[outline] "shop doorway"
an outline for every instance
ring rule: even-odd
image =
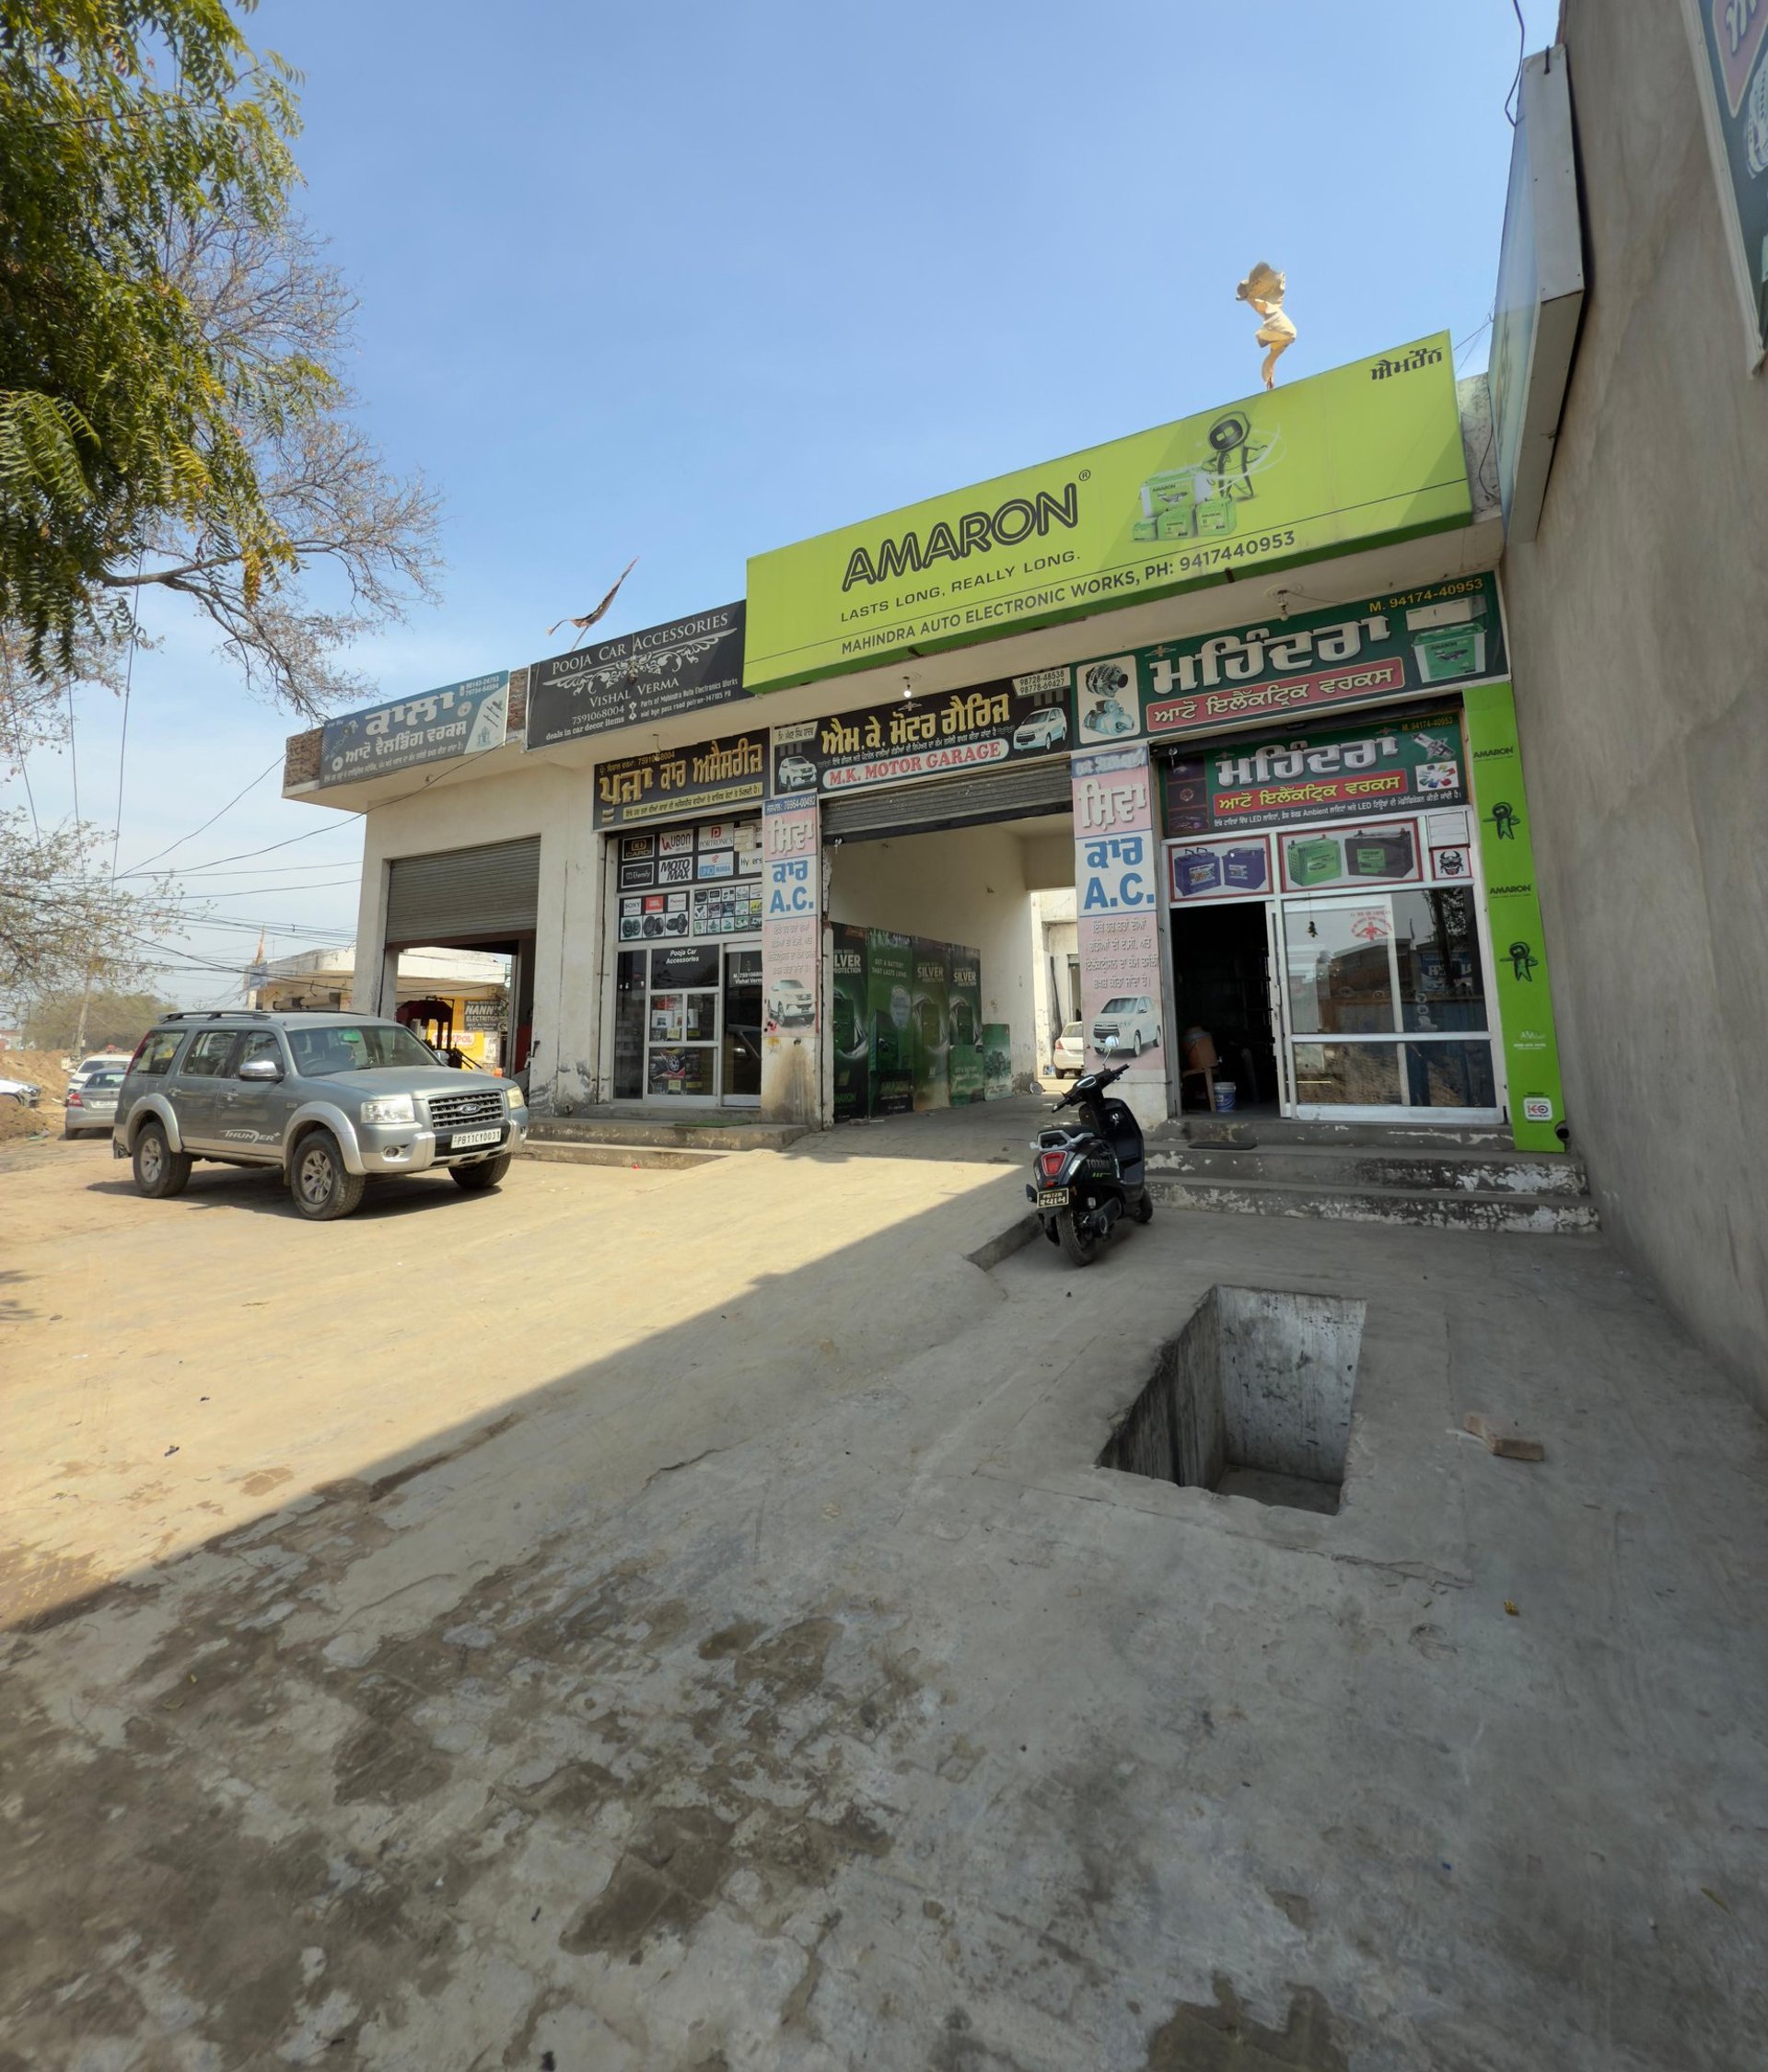
[[[1171,915],[1175,994],[1181,1032],[1201,1028],[1209,1033],[1219,1061],[1215,1077],[1234,1083],[1237,1110],[1267,1107],[1274,1114],[1281,1099],[1268,901],[1249,901],[1176,908]]]
[[[1434,1118],[1450,1122],[1495,1122],[1500,1116],[1491,1010],[1472,887],[1460,885],[1331,897],[1289,897],[1281,903],[1285,1016],[1296,1114],[1303,1120],[1378,1118],[1399,1109],[1429,1109]]]

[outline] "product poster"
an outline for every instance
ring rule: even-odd
[[[1008,1098],[1012,1092],[1011,1034],[1010,1024],[988,1023],[983,1026],[982,1033],[985,1097],[991,1101]]]
[[[907,1113],[914,1107],[914,1052],[912,1030],[913,942],[910,937],[884,930],[867,930],[867,1016],[872,1113],[881,1115]]]
[[[1564,1118],[1547,957],[1534,874],[1529,806],[1523,782],[1511,685],[1506,682],[1483,686],[1467,696],[1466,714],[1499,1013],[1506,1060],[1513,1139],[1518,1149],[1553,1151],[1563,1147],[1555,1130]]]
[[[834,1119],[837,1123],[863,1118],[870,1113],[870,1045],[867,929],[848,924],[836,924],[832,929],[832,980],[831,1008],[834,1077]]]
[[[1169,895],[1175,904],[1268,896],[1274,888],[1270,836],[1251,835],[1238,840],[1174,844],[1168,852]]]
[[[944,943],[918,937],[913,939],[911,1025],[913,1050],[914,1107],[917,1112],[945,1109],[950,1105],[948,1069],[949,1034],[948,1023],[949,948]]]
[[[1164,1116],[1168,1097],[1160,946],[1163,914],[1149,791],[1148,751],[1138,744],[1073,757],[1072,773],[1083,1034],[1089,1068],[1107,1061],[1129,1066],[1119,1090],[1145,1122]],[[1114,1050],[1100,1048],[1107,1036],[1114,1039]]]
[[[948,995],[948,1083],[952,1105],[967,1105],[985,1099],[985,1073],[982,1036],[982,979],[979,951],[967,947],[953,946],[950,951],[950,977]]]

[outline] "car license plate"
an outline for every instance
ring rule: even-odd
[[[1039,1211],[1059,1209],[1070,1205],[1071,1192],[1068,1188],[1039,1191],[1036,1205]]]
[[[457,1132],[452,1135],[450,1141],[450,1149],[462,1149],[481,1146],[495,1144],[503,1135],[500,1128],[484,1129]]]

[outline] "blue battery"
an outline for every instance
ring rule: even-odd
[[[1247,890],[1262,890],[1267,882],[1268,866],[1266,853],[1262,845],[1227,849],[1223,857],[1223,879],[1227,886]]]
[[[1178,860],[1175,871],[1175,885],[1181,896],[1191,896],[1218,889],[1222,882],[1222,865],[1216,855],[1204,852],[1183,856]]]

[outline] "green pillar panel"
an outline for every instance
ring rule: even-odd
[[[1564,1118],[1548,959],[1536,886],[1529,805],[1523,775],[1511,684],[1499,681],[1471,687],[1464,694],[1472,784],[1496,976],[1496,992],[1506,1068],[1514,1144],[1520,1149],[1553,1151],[1562,1147],[1555,1130]]]

